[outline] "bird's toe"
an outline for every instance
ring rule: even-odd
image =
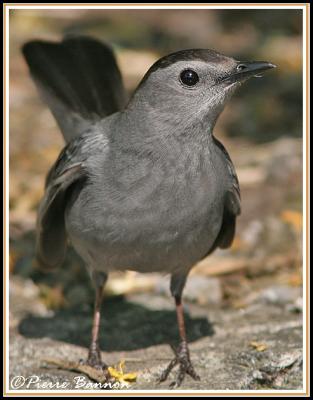
[[[179,369],[175,380],[170,384],[170,388],[174,389],[180,386],[185,378],[186,374],[190,376],[195,380],[200,380],[200,376],[196,373],[191,361],[189,353],[188,346],[186,342],[182,342],[179,346],[175,352],[177,354],[162,373],[158,381],[158,382],[162,382],[166,380],[173,369],[178,363]]]

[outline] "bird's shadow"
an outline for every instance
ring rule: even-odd
[[[129,302],[121,296],[107,299],[102,306],[102,317],[100,329],[100,346],[103,351],[126,351],[146,348],[154,345],[165,344],[177,345],[178,334],[175,311],[162,310],[158,311],[149,309],[136,303]],[[92,321],[92,314],[88,311],[78,311],[72,308],[56,312],[53,317],[42,317],[31,315],[26,316],[20,323],[18,329],[20,334],[28,338],[39,338],[48,337],[52,339],[86,347],[90,345],[90,340]],[[204,317],[192,318],[186,312],[185,319],[188,338],[191,342],[214,333],[213,328],[209,321]]]
[[[69,248],[64,265],[60,268],[53,272],[45,273],[33,267],[35,233],[31,231],[11,241],[11,247],[24,256],[19,258],[14,267],[14,274],[22,278],[31,279],[36,285],[53,288],[61,284],[67,300],[74,297],[76,301],[69,301],[67,307],[56,310],[52,316],[45,317],[32,314],[32,311],[19,322],[18,330],[21,335],[28,338],[41,338],[48,337],[52,339],[86,347],[90,345],[94,291],[84,264],[71,248]],[[161,344],[178,344],[178,332],[174,302],[172,310],[162,309],[162,303],[158,310],[149,308],[150,297],[138,302],[133,302],[122,296],[105,297],[102,305],[100,335],[100,346],[103,351],[125,351],[146,348],[150,346]],[[203,337],[213,334],[213,327],[206,317],[192,317],[185,312],[185,318],[188,340],[192,342]],[[75,296],[69,294],[74,287]],[[151,292],[151,296],[155,301],[155,295]]]

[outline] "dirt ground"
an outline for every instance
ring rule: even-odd
[[[197,382],[187,377],[180,388],[191,390],[231,390],[302,389],[302,336],[301,289],[281,285],[264,289],[247,307],[238,309],[224,309],[188,304],[187,329],[191,344],[190,349],[193,362],[201,381]],[[77,376],[84,376],[86,383],[95,383],[95,380],[80,373],[66,370],[65,366],[67,362],[75,362],[86,357],[91,325],[90,312],[71,309],[60,311],[52,314],[42,306],[35,295],[36,289],[30,281],[27,282],[27,297],[20,296],[21,285],[26,283],[15,279],[11,284],[12,307],[18,315],[10,331],[10,377],[21,376],[27,377],[38,376],[41,381],[33,383],[26,381],[19,389],[41,389],[37,385],[66,382],[68,389],[82,389],[77,382]],[[175,343],[177,336],[174,311],[170,299],[155,293],[130,295],[121,298],[109,299],[103,306],[104,319],[101,325],[103,352],[102,357],[108,365],[116,365],[123,359],[126,363],[126,372],[138,372],[137,381],[129,385],[129,390],[166,390],[175,376],[175,370],[167,382],[160,384],[156,381],[173,356],[168,342]],[[63,369],[58,369],[50,360],[59,360]],[[26,291],[22,285],[23,295]]]

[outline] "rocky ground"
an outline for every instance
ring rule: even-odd
[[[302,389],[302,305],[300,289],[274,285],[260,292],[256,298],[245,308],[231,309],[219,309],[213,306],[209,307],[187,304],[187,327],[193,363],[202,380],[197,382],[187,377],[180,389],[201,390]],[[82,373],[67,370],[67,362],[75,363],[86,356],[86,346],[90,338],[91,315],[85,311],[66,310],[57,312],[48,311],[38,299],[38,290],[31,281],[23,282],[16,278],[11,283],[10,373],[12,385],[16,384],[16,376],[22,376],[27,379],[19,389],[43,389],[43,385],[66,384],[67,389],[86,389],[98,380]],[[176,337],[175,313],[170,299],[156,293],[131,295],[121,298],[108,299],[103,306],[103,321],[101,325],[102,336],[101,343],[105,351],[101,354],[108,365],[116,365],[123,359],[126,363],[126,372],[138,372],[137,381],[129,385],[129,390],[154,390],[167,389],[176,371],[170,377],[168,382],[160,384],[156,380],[173,355],[168,342],[175,343]],[[56,359],[61,363],[61,370],[51,362]],[[39,377],[30,381],[27,377]]]

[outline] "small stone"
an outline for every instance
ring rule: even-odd
[[[192,302],[195,302],[201,305],[205,305],[207,304],[214,305],[219,305],[222,301],[222,292],[220,279],[212,277],[206,277],[195,275],[191,275],[188,280],[186,286],[184,290],[184,298]]]
[[[268,304],[283,305],[285,305],[289,303],[293,303],[295,300],[299,295],[299,288],[296,288],[285,285],[276,285],[278,286],[273,286],[266,289],[261,292],[257,299]]]
[[[260,381],[264,379],[263,374],[262,372],[258,370],[254,370],[252,373],[252,377],[254,380],[258,380]]]
[[[223,295],[222,292],[221,283],[219,278],[196,275],[191,274],[188,278],[183,293],[183,298],[184,300],[202,305],[217,305],[221,304]],[[163,295],[170,296],[170,285],[169,278],[167,277],[160,280],[156,288],[156,292]]]

